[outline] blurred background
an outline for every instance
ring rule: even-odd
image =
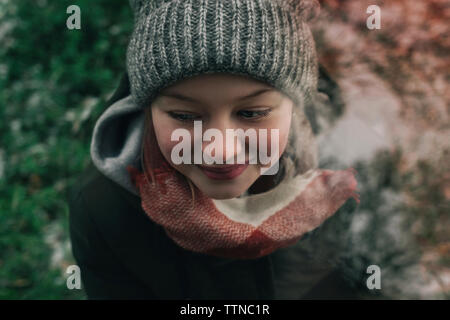
[[[420,287],[408,287],[408,283],[399,284],[395,298],[450,298],[450,183],[449,130],[450,92],[449,88],[450,2],[442,0],[343,1],[322,0],[320,16],[311,23],[321,64],[328,83],[319,83],[319,88],[335,84],[322,98],[324,106],[332,104],[333,108],[319,108],[316,113],[322,167],[353,167],[357,169],[361,192],[361,203],[352,225],[352,241],[357,244],[361,236],[372,236],[371,247],[360,250],[377,252],[379,262],[390,266],[392,280],[400,254],[389,249],[393,243],[402,243],[404,232],[414,240],[414,248],[421,252],[416,272],[423,277]],[[125,68],[126,47],[133,25],[132,14],[127,0],[60,0],[14,1],[0,0],[0,299],[86,299],[83,290],[68,290],[66,268],[75,263],[71,253],[68,228],[67,191],[89,162],[89,145],[93,127],[117,85]],[[67,6],[77,4],[81,10],[81,30],[70,30],[66,28]],[[381,8],[381,29],[370,30],[366,27],[367,7],[374,4]],[[387,232],[383,235],[370,233],[374,225]]]

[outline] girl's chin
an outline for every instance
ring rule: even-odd
[[[258,173],[260,169],[256,166],[249,165],[241,174],[233,178],[227,179],[217,179],[217,177],[210,177],[197,167],[190,168],[191,170],[182,173],[186,175],[200,191],[210,198],[219,200],[230,199],[238,197],[245,193],[246,191],[259,177]]]

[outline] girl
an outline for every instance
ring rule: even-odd
[[[317,169],[317,153],[307,107],[313,103],[317,88],[318,70],[313,38],[306,22],[315,7],[311,1],[265,0],[157,0],[133,0],[131,4],[135,14],[135,26],[127,51],[127,74],[106,110],[96,123],[90,148],[93,165],[86,171],[80,184],[72,191],[70,225],[73,254],[77,261],[88,297],[92,299],[136,298],[153,299],[262,299],[347,298],[354,294],[342,279],[332,262],[339,248],[327,246],[317,247],[318,241],[313,231],[324,223],[351,197],[359,202],[353,170],[335,171]],[[221,141],[198,141],[194,121],[201,121],[203,133],[210,129],[225,136],[226,129],[258,131],[256,149],[250,147],[251,137]],[[195,145],[200,143],[201,162],[178,162],[173,159],[180,140],[174,138],[176,130],[189,134],[191,140],[178,156],[187,159],[197,158]],[[264,150],[275,163],[261,161]],[[215,161],[206,163],[207,153]],[[244,163],[236,163],[239,156],[243,156]],[[277,135],[264,134],[276,129]],[[268,147],[261,148],[263,139]]]

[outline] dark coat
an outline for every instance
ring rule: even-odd
[[[117,184],[105,176],[90,164],[77,181],[70,193],[70,234],[73,254],[80,269],[83,285],[89,299],[274,299],[278,296],[275,291],[274,280],[278,268],[283,262],[277,252],[258,259],[244,260],[225,259],[192,252],[179,247],[166,234],[164,229],[149,219],[140,205],[140,198]],[[306,299],[325,298],[356,298],[356,294],[340,275],[337,270],[330,270],[297,297]],[[107,106],[129,94],[129,84],[125,74],[120,86],[107,104]]]

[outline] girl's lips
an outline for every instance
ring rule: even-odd
[[[232,179],[240,175],[248,166],[248,164],[236,164],[232,165],[210,166],[206,166],[198,165],[198,166],[205,174],[207,176],[212,179],[219,180],[225,180]]]

